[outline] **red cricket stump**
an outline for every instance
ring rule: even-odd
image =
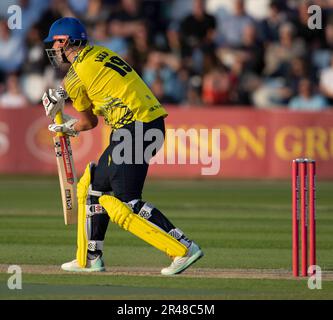
[[[316,169],[316,163],[314,160],[310,160],[308,164],[309,180],[309,239],[310,254],[309,261],[310,266],[315,266],[316,264],[316,214],[315,210],[316,206],[316,187],[315,183]],[[316,273],[314,269],[312,274]]]
[[[299,174],[298,161],[293,159],[292,168],[292,252],[292,263],[293,275],[297,278],[299,275],[299,208],[298,204],[299,196]]]
[[[316,266],[316,187],[315,183],[316,169],[316,164],[315,160],[305,159],[295,159],[292,164],[292,252],[292,265],[293,275],[298,278],[299,274],[299,233],[301,233],[301,274],[303,277],[308,275],[308,241],[309,243],[309,266]],[[315,269],[312,270],[310,275],[315,274]],[[301,230],[299,230],[299,222],[301,222]],[[309,232],[309,240],[308,237],[308,230]]]
[[[306,161],[302,161],[299,165],[300,176],[301,202],[301,248],[302,260],[301,275],[303,276],[307,276],[307,256],[308,256],[307,252],[308,248],[307,237],[308,222],[307,211],[307,163]]]

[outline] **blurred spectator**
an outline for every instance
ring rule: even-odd
[[[145,20],[141,13],[141,0],[121,0],[121,7],[120,11],[111,14],[109,18],[110,24],[110,31],[112,36],[124,37],[128,38],[129,37],[133,37],[136,35],[136,31],[140,23]]]
[[[305,78],[299,82],[298,95],[290,100],[289,104],[289,108],[293,110],[311,110],[316,111],[326,109],[328,104],[326,100],[323,96],[314,93],[313,87],[311,81]]]
[[[183,98],[181,102],[182,105],[195,106],[202,106],[201,91],[202,80],[200,76],[196,75],[192,75],[191,77],[187,70],[188,69],[183,68],[180,72],[180,77],[181,89],[184,94],[183,93]]]
[[[331,22],[327,24],[325,28],[325,43],[324,48],[331,49],[333,49],[333,22]]]
[[[306,54],[306,49],[305,44],[303,40],[295,37],[295,30],[294,26],[290,23],[286,23],[281,25],[279,31],[279,42],[275,42],[269,45],[266,51],[265,58],[266,67],[265,68],[265,74],[272,77],[280,76],[284,76],[288,69],[290,63],[293,58],[303,56]]]
[[[142,76],[147,85],[152,88],[152,87],[156,80],[161,81],[163,85],[164,96],[176,103],[180,102],[182,99],[182,93],[180,89],[179,81],[177,73],[180,67],[179,61],[173,57],[167,54],[160,52],[156,51],[152,51],[149,55],[146,65],[144,67]],[[161,84],[157,83],[158,90]]]
[[[253,92],[259,88],[261,84],[261,80],[260,76],[252,72],[245,71],[244,61],[238,56],[234,61],[234,63],[232,64],[230,72],[231,72],[233,78],[236,81],[233,96],[234,103],[245,106],[246,105],[253,105],[253,101],[252,96]]]
[[[312,64],[314,69],[318,71],[320,73],[322,69],[323,69],[329,66],[331,57],[331,51],[333,48],[333,21],[329,21],[329,23],[325,26],[324,31],[324,44],[319,48],[313,51],[312,60]]]
[[[278,31],[280,27],[286,20],[287,19],[286,14],[283,10],[283,5],[282,1],[272,0],[269,7],[268,17],[262,21],[261,25],[260,26],[263,39],[266,43],[269,42],[277,42],[279,39],[279,31]]]
[[[26,42],[27,47],[26,50],[26,55],[25,62],[22,69],[23,73],[35,73],[42,74],[45,68],[49,62],[45,53],[44,48],[41,37],[39,31],[35,25],[29,31],[27,35]]]
[[[27,36],[26,42],[27,46],[25,62],[21,70],[22,71],[21,80],[22,90],[24,94],[28,100],[31,104],[36,104],[40,102],[40,98],[46,88],[46,83],[44,78],[44,74],[45,70],[49,63],[47,56],[46,56],[40,35],[39,31],[34,25],[30,30]]]
[[[307,60],[299,57],[295,57],[291,62],[290,67],[286,75],[286,87],[290,90],[290,94],[289,97],[296,94],[298,90],[300,80],[304,78],[308,78],[309,80],[314,81],[309,69],[309,64]]]
[[[205,10],[205,0],[193,0],[193,6],[192,13],[184,18],[181,22],[179,30],[182,48],[182,52],[183,56],[191,56],[194,50],[198,49],[209,50],[214,50],[213,44],[214,34],[215,34],[216,22],[214,16],[208,14]]]
[[[226,46],[237,46],[241,44],[242,35],[246,25],[255,23],[254,21],[245,11],[244,0],[234,0],[234,13],[226,16],[219,27],[219,37],[218,41],[219,45]]]
[[[182,46],[179,33],[179,28],[178,24],[174,23],[171,23],[166,31],[166,35],[168,46],[168,48],[167,48],[170,53],[180,58],[182,55]]]
[[[89,0],[79,0],[81,1],[73,0],[68,0],[69,7],[71,8],[76,15],[84,15],[88,7],[88,4]]]
[[[186,92],[186,98],[183,102],[182,104],[194,107],[195,106],[202,106],[203,102],[202,102],[200,90],[197,86],[190,84]]]
[[[309,7],[314,1],[304,0],[299,2],[296,12],[296,16],[292,20],[292,22],[296,28],[296,32],[298,37],[302,38],[306,43],[309,49],[321,47],[325,40],[325,36],[324,29],[310,29],[308,25],[310,15],[308,12]],[[322,25],[325,26],[325,16],[323,13],[322,18]]]
[[[156,48],[161,49],[165,48],[167,45],[166,35],[166,31],[170,22],[169,9],[171,5],[168,1],[144,0],[145,1],[140,0],[142,1],[142,6],[141,13],[144,18],[146,27],[147,27],[147,32],[150,30],[154,32],[150,32],[150,36],[153,43]]]
[[[299,82],[304,78],[312,79],[309,69],[307,65],[307,60],[300,57],[296,57],[292,59],[284,77],[277,78],[273,78],[265,81],[261,87],[255,92],[255,104],[260,108],[275,106],[282,106],[288,104],[291,97],[298,94],[299,86]]]
[[[249,24],[244,28],[242,38],[242,42],[238,49],[240,50],[240,56],[244,64],[244,71],[253,73],[257,74],[261,74],[264,66],[264,49],[262,44],[259,39],[255,25]]]
[[[128,52],[128,45],[125,39],[121,37],[115,37],[117,36],[111,37],[108,33],[108,26],[107,22],[103,21],[101,21],[96,23],[91,34],[93,40],[92,42],[97,45],[106,47],[120,55],[125,58]]]
[[[103,22],[106,21],[109,15],[108,11],[106,9],[103,5],[103,4],[102,0],[88,0],[87,9],[83,14],[79,17],[84,24],[85,24],[87,28],[94,28],[95,24],[99,22]]]
[[[14,29],[13,31],[20,34],[21,37],[25,37],[27,33],[28,33],[30,29],[41,17],[43,13],[47,8],[49,4],[48,1],[42,0],[19,0],[15,3],[20,6],[22,14],[22,27],[19,29]]]
[[[176,102],[172,96],[169,96],[165,90],[164,82],[160,76],[161,75],[157,75],[151,85],[151,89],[154,94],[156,97],[162,104],[167,103],[172,103],[170,104],[176,103]]]
[[[330,66],[322,71],[320,75],[320,88],[321,92],[325,97],[329,99],[330,104],[332,104],[333,102],[333,85],[332,87],[333,81],[333,55],[331,55],[331,57]]]
[[[257,20],[264,19],[262,18],[267,17],[270,0],[245,0],[244,3],[245,8],[247,13],[252,17]],[[231,12],[233,9],[234,1],[226,0],[207,0],[207,4],[209,12],[214,12],[218,13],[221,8],[225,9],[227,11]],[[280,0],[284,2],[287,0]]]
[[[266,79],[259,84],[257,88],[252,94],[252,100],[256,108],[265,108],[279,107],[285,105],[286,101],[285,100],[285,96],[290,94],[289,88],[285,89],[285,82],[283,78],[270,78]]]
[[[151,50],[151,45],[149,37],[148,30],[147,26],[145,22],[140,22],[136,31],[136,36],[129,40],[129,46],[128,61],[133,67],[141,76],[142,72],[142,69],[148,58],[148,56]]]
[[[13,109],[25,107],[27,106],[27,101],[25,97],[22,93],[19,84],[18,77],[14,74],[12,74],[7,76],[5,91],[4,93],[0,95],[0,107],[3,108]]]
[[[243,66],[243,72],[249,72],[254,73],[259,75],[262,71],[264,66],[264,48],[257,35],[257,31],[255,25],[249,24],[245,26],[243,31],[240,45],[229,48],[225,48],[223,47],[217,50],[220,60],[226,65],[231,68],[233,64],[237,61],[241,61]]]
[[[18,32],[14,32],[8,28],[7,20],[0,20],[0,69],[6,72],[14,72],[18,70],[22,64],[24,60],[25,49],[24,42],[23,34]]]
[[[187,1],[181,0],[172,0],[170,1],[170,16],[171,16],[173,20],[180,21],[190,14],[193,8],[193,0],[185,0]]]
[[[234,86],[235,88],[236,81],[235,77],[227,71],[225,67],[221,66],[218,66],[203,76],[203,81],[202,94],[202,98],[203,102],[209,105],[219,105],[232,104],[233,100]]]

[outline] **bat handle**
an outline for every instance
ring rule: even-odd
[[[55,119],[55,123],[61,125],[59,124],[63,124],[64,123],[63,118],[63,116],[61,111],[60,111],[56,114]],[[64,136],[65,134],[61,132],[59,132],[55,135],[60,136]]]

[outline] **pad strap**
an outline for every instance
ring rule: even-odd
[[[138,213],[138,215],[147,220],[152,216],[152,211],[154,208],[154,206],[146,202],[142,207]]]
[[[99,250],[103,251],[103,249],[104,241],[92,240],[88,240],[88,250],[93,251]]]
[[[107,214],[106,210],[99,204],[89,204],[91,205],[86,205],[86,213],[87,217],[91,217],[96,214]]]
[[[184,234],[180,229],[176,228],[171,230],[170,229],[169,233],[171,236],[178,240],[180,240]]]
[[[183,244],[188,248],[189,248],[192,242],[192,241],[188,239],[185,235],[183,231],[178,228],[175,228],[171,230],[167,233],[179,241]]]

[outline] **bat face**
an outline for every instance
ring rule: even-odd
[[[56,156],[59,179],[61,191],[62,202],[64,215],[64,221],[66,225],[73,224],[77,222],[77,199],[76,190],[77,180],[72,154],[71,146],[69,136],[57,136],[53,137]]]

